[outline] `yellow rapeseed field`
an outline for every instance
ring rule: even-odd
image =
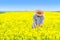
[[[0,40],[60,40],[60,12],[44,12],[44,22],[43,27],[38,27],[37,25],[37,28],[32,28],[33,21],[33,17],[34,13],[33,11],[23,11],[19,12],[0,12]]]

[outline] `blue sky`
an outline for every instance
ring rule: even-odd
[[[47,11],[60,11],[60,0],[0,0],[0,11],[15,11],[28,10],[34,10],[39,9]]]

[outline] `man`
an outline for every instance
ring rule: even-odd
[[[42,27],[44,18],[43,12],[39,10],[37,10],[33,17],[34,21],[34,22],[32,27],[35,28],[36,28],[37,25],[41,27]]]

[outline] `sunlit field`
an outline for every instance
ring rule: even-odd
[[[32,28],[33,20],[33,18],[34,12],[30,11],[31,12],[27,11],[23,11],[19,12],[0,12],[0,40],[60,40],[60,12],[44,12],[44,22],[43,27],[39,27],[37,26],[36,28]]]

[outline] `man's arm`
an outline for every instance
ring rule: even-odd
[[[36,27],[37,24],[36,15],[33,15],[33,20],[34,24],[33,22],[33,27]]]
[[[40,25],[42,28],[44,21],[44,14],[41,18],[41,22]]]

